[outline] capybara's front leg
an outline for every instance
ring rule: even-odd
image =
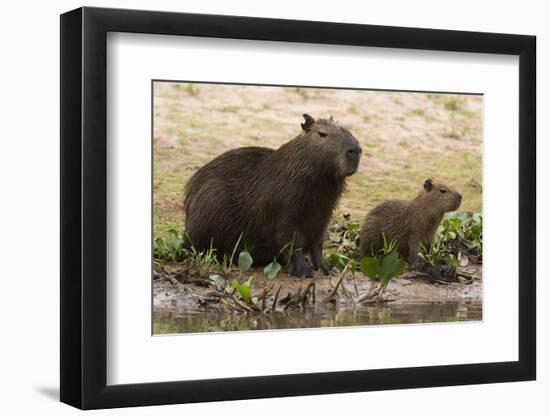
[[[411,239],[413,238],[409,239],[408,249],[409,253],[408,256],[409,268],[413,269],[417,267],[418,267],[418,256],[420,248],[420,244],[417,239]]]
[[[313,277],[313,271],[306,263],[301,249],[294,251],[290,263],[288,273],[295,276],[300,277]]]
[[[330,274],[330,270],[328,268],[324,263],[322,253],[322,242],[314,246],[311,252],[312,264],[314,270],[316,271],[321,270],[321,271],[324,275],[328,275]]]

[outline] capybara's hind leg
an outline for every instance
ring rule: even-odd
[[[299,277],[313,277],[313,271],[306,263],[303,255],[302,250],[297,250],[292,256],[291,263],[290,261],[288,272],[291,276],[292,275]]]

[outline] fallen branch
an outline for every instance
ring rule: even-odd
[[[289,308],[298,305],[300,305],[301,299],[301,287],[299,287],[298,291],[292,296],[290,298],[286,304],[283,310],[285,310],[285,311]]]
[[[344,278],[344,273],[342,273],[341,276],[336,285],[328,295],[323,299],[322,303],[326,303],[330,301],[335,295]]]
[[[305,309],[305,306],[307,302],[307,298],[308,298],[310,291],[313,295],[314,293],[315,288],[315,284],[313,281],[309,283],[301,297],[301,305],[302,309]],[[313,292],[312,290],[313,288]]]
[[[267,297],[270,295],[272,290],[274,286],[274,283],[270,283],[268,286],[264,287],[264,288],[258,297],[258,302],[262,301],[261,302],[261,306],[260,310],[265,312],[266,305],[265,307]]]
[[[361,303],[366,301],[372,299],[372,296],[371,291],[368,291],[368,292],[359,297],[354,301],[357,303]]]
[[[275,311],[279,294],[281,290],[282,286],[280,284],[279,287],[274,297],[273,303],[271,309],[272,312]]]
[[[359,293],[357,285],[357,279],[355,273],[353,273],[354,286],[355,292],[356,297],[359,297]]]
[[[345,298],[352,298],[350,293],[348,289],[346,287],[344,282],[342,282],[341,286],[343,294]]]
[[[373,300],[382,301],[381,297],[387,287],[388,283],[384,284],[377,284],[377,282],[371,279],[371,284],[368,291],[364,294],[355,299],[355,303],[360,303]]]

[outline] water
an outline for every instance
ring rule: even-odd
[[[482,321],[482,302],[458,302],[448,301],[443,302],[391,303],[380,306],[357,306],[346,308],[331,309],[325,308],[311,308],[304,311],[279,312],[264,314],[238,314],[197,311],[155,311],[154,334],[216,332],[227,331],[311,328],[399,324],[474,321]]]

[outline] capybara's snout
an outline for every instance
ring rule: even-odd
[[[456,210],[460,207],[462,200],[462,195],[460,193],[456,192],[455,195],[455,206],[454,210]]]
[[[362,153],[362,149],[358,142],[354,139],[354,143],[350,143],[347,147],[345,151],[346,161],[346,165],[347,169],[346,172],[346,176],[352,175],[357,171],[361,157]]]
[[[358,143],[357,144],[347,147],[346,153],[348,156],[352,158],[355,157],[355,156],[360,157],[362,153],[362,149]]]

